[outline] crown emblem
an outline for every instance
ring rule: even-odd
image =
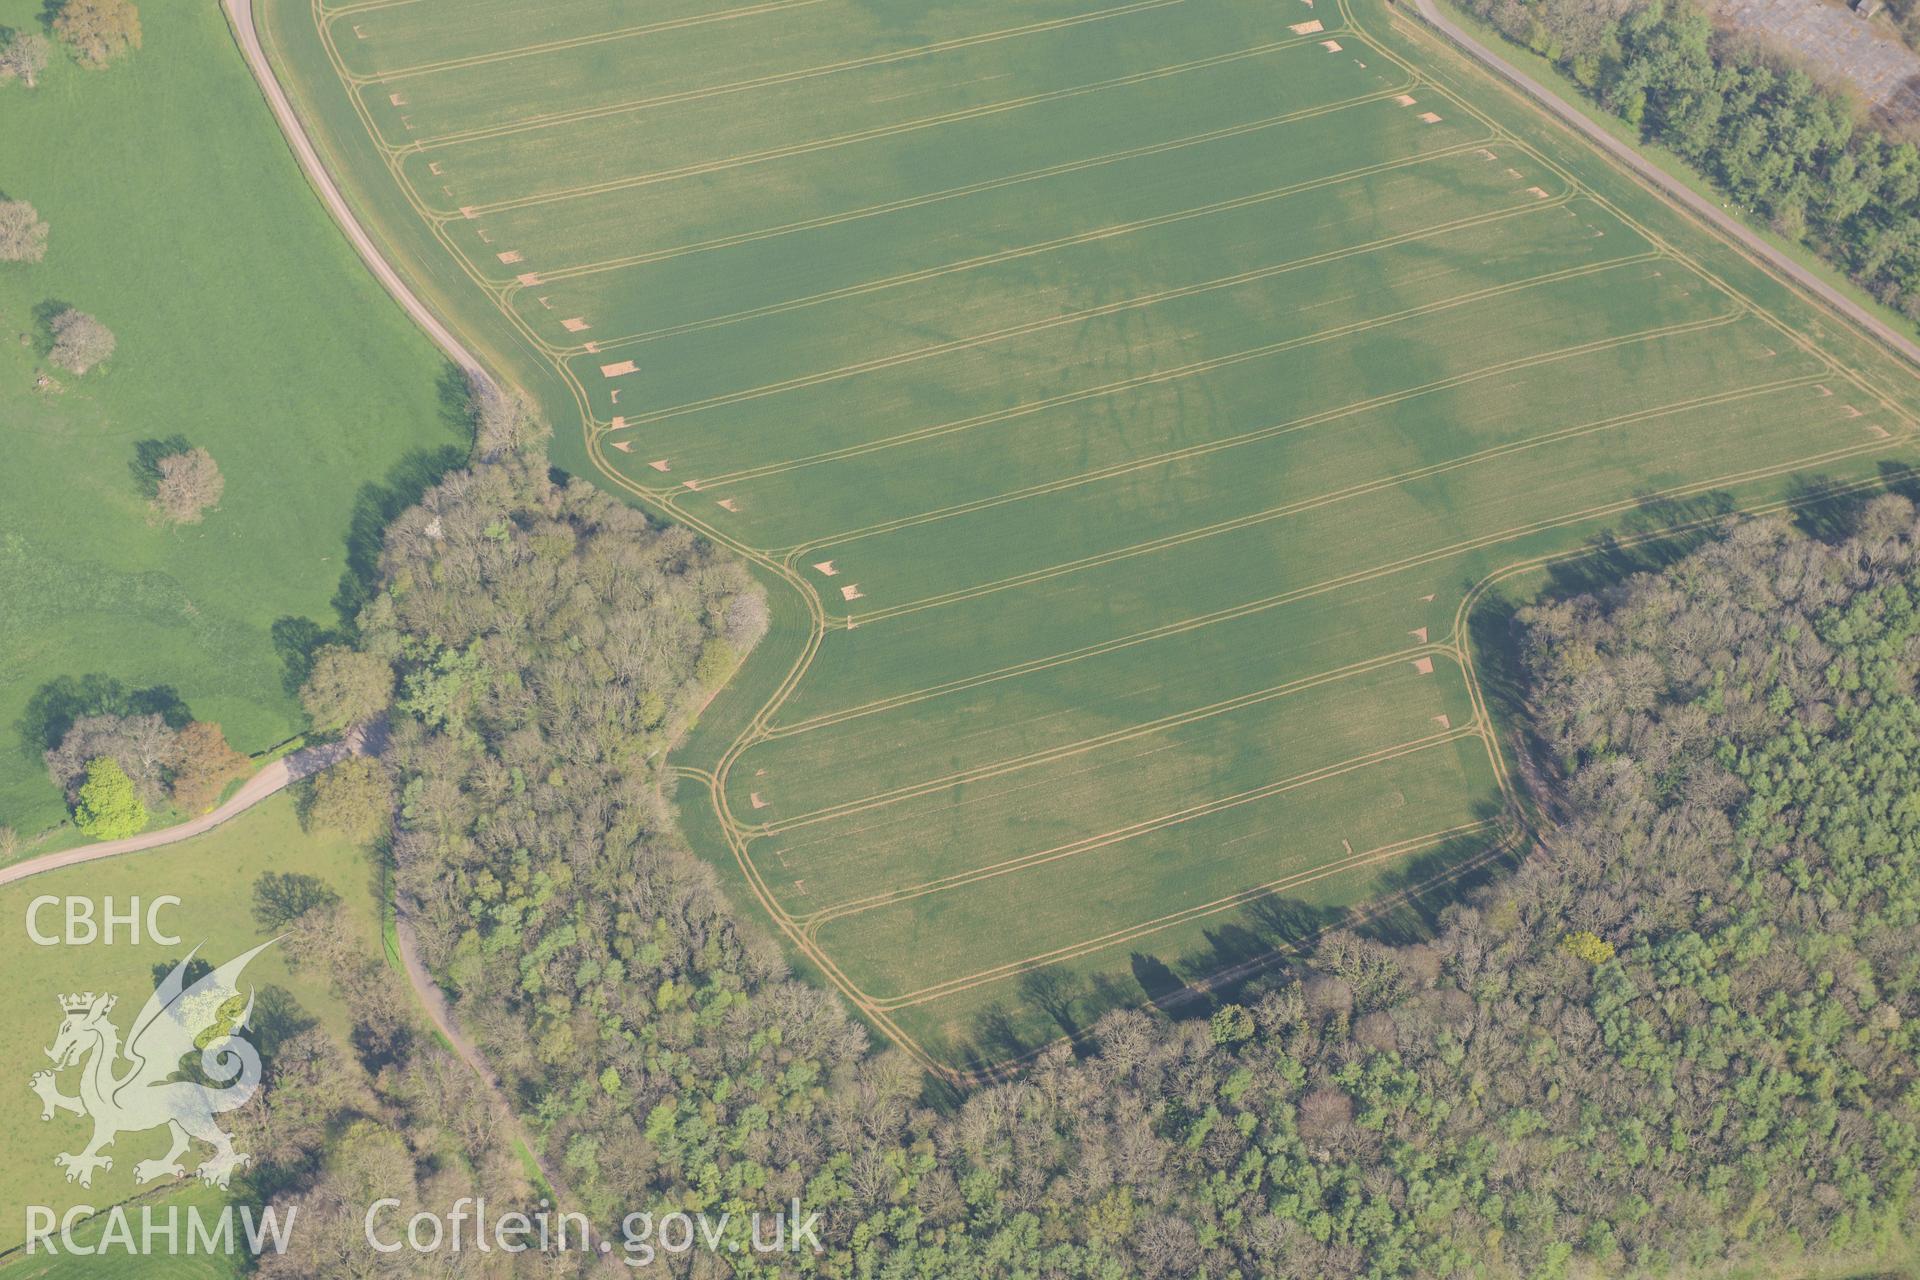
[[[246,1105],[261,1083],[261,1061],[256,1047],[236,1033],[254,1007],[251,990],[237,1018],[221,1011],[241,988],[241,973],[268,941],[189,982],[186,975],[198,947],[160,979],[123,1039],[109,1017],[118,997],[99,991],[54,993],[64,1015],[53,1043],[43,1051],[51,1066],[32,1074],[28,1088],[41,1100],[40,1119],[51,1122],[60,1111],[92,1119],[92,1135],[85,1148],[54,1157],[69,1182],[88,1189],[97,1171],[113,1169],[113,1157],[101,1154],[101,1148],[133,1134],[166,1127],[173,1141],[162,1157],[136,1162],[132,1171],[135,1184],[182,1176],[180,1158],[196,1140],[213,1148],[196,1171],[205,1184],[223,1189],[252,1157],[234,1149],[232,1136],[218,1127],[215,1117]],[[183,1057],[198,1050],[201,1080],[174,1080]],[[79,1094],[63,1094],[58,1077],[70,1072],[78,1074]]]

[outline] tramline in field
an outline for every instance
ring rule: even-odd
[[[380,0],[327,7],[275,0],[269,33],[383,231],[447,312],[556,411],[560,464],[584,469],[751,557],[783,594],[776,633],[677,755],[694,839],[877,1027],[934,1063],[979,1069],[1090,1025],[1102,1009],[1244,974],[1317,928],[1378,913],[1488,867],[1515,834],[1515,794],[1471,645],[1471,610],[1502,572],[1564,560],[1604,528],[1634,538],[1821,484],[1860,484],[1911,437],[1910,407],[1886,394],[1879,352],[1481,78],[1384,5],[1297,0],[993,0],[936,8],[905,0],[633,5],[614,0]]]

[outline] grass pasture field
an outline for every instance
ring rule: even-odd
[[[151,1280],[231,1280],[251,1273],[250,1259],[222,1254],[128,1254],[111,1245],[105,1253],[90,1254],[36,1252],[30,1256],[23,1247],[0,1259],[0,1275],[7,1280]],[[177,1213],[184,1230],[190,1214],[197,1211],[206,1222],[213,1223],[229,1201],[218,1189],[196,1184],[149,1201],[157,1222],[164,1223],[169,1210]],[[72,1239],[81,1248],[99,1251],[109,1227],[108,1217],[104,1213],[75,1226]],[[131,1206],[126,1211],[138,1231],[139,1208]]]
[[[18,830],[22,856],[82,839],[69,825],[36,843],[66,812],[40,754],[76,715],[121,701],[99,693],[117,686],[130,703],[220,723],[237,749],[260,753],[304,728],[289,662],[316,634],[338,629],[372,563],[380,527],[427,479],[464,459],[471,428],[442,402],[445,362],[368,275],[305,187],[215,4],[143,5],[144,49],[103,72],[86,71],[61,52],[35,89],[0,84],[0,197],[32,201],[52,229],[43,262],[0,264],[0,677],[0,824]],[[175,438],[210,450],[227,480],[221,503],[198,525],[156,524],[135,468],[148,449]],[[118,336],[114,356],[80,378],[49,366],[47,319],[68,305],[94,314]],[[39,0],[0,0],[0,29],[38,30],[48,7]],[[35,389],[40,372],[53,373],[58,389]]]
[[[775,632],[677,754],[690,837],[763,907],[800,962],[835,982],[875,1025],[934,1065],[981,1070],[1090,1023],[1105,1008],[1223,984],[1327,924],[1371,918],[1490,870],[1517,832],[1508,749],[1475,665],[1473,606],[1590,550],[1674,536],[1728,512],[1879,484],[1913,454],[1913,373],[1577,142],[1386,5],[1367,0],[995,0],[932,6],[900,0],[670,0],[639,13],[613,0],[269,0],[269,40],[352,193],[424,293],[557,413],[557,458],[748,555],[776,593]]]
[[[27,1081],[50,1064],[42,1052],[54,1039],[63,1015],[56,998],[71,991],[113,992],[120,1000],[112,1021],[125,1034],[159,979],[197,948],[197,959],[218,965],[275,935],[254,916],[254,887],[266,872],[298,872],[321,880],[347,907],[346,917],[366,954],[376,954],[381,944],[380,874],[369,853],[340,836],[301,829],[292,793],[281,793],[208,833],[163,848],[42,873],[0,888],[0,960],[10,980],[0,992],[0,1012],[17,1031],[0,1061],[7,1099],[0,1109],[0,1147],[11,1156],[0,1176],[0,1257],[24,1243],[26,1205],[46,1206],[61,1214],[79,1204],[105,1208],[141,1194],[179,1195],[218,1202],[222,1194],[191,1179],[138,1185],[134,1165],[165,1152],[164,1132],[124,1133],[113,1143],[113,1168],[97,1172],[89,1189],[65,1182],[53,1156],[82,1149],[90,1129],[86,1119],[60,1112],[46,1122]],[[270,1058],[274,1045],[307,1026],[318,1025],[346,1052],[352,1052],[350,1013],[313,967],[291,968],[279,948],[271,947],[249,966],[242,980],[258,993],[252,1039]],[[124,927],[112,944],[41,946],[31,941],[26,928],[29,905],[41,896],[89,898],[103,918],[107,900],[123,914],[133,899],[148,903],[162,894],[181,900],[158,918],[180,944],[128,943]],[[0,1267],[3,1275],[110,1274],[109,1264],[12,1255]],[[144,1270],[145,1259],[125,1261],[126,1274],[226,1275],[233,1267],[182,1258]],[[42,909],[37,923],[44,933],[59,934],[62,907]],[[74,1092],[76,1077],[70,1072],[59,1080],[63,1092]],[[207,1151],[196,1144],[189,1168]]]

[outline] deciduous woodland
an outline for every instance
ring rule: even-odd
[[[1648,139],[1672,149],[1738,202],[1792,238],[1803,241],[1886,303],[1920,319],[1920,152],[1911,141],[1890,137],[1857,121],[1854,103],[1746,44],[1717,37],[1707,16],[1685,0],[1466,0],[1466,8],[1565,68],[1584,89]]]
[[[276,936],[290,986],[258,1002],[265,1087],[237,1119],[248,1196],[304,1210],[294,1252],[260,1264],[267,1277],[598,1272],[598,1257],[368,1252],[366,1210],[580,1210],[617,1243],[623,1214],[705,1214],[720,1236],[657,1267],[676,1276],[1172,1280],[1819,1276],[1912,1263],[1920,1159],[1920,515],[1902,495],[1917,430],[1913,370],[1380,0],[691,0],[256,1],[253,33],[368,243],[511,392],[463,394],[352,256],[293,169],[216,7],[71,0],[42,22],[73,54],[6,43],[0,301],[19,316],[0,392],[15,419],[0,491],[0,697],[31,750],[0,759],[0,805],[106,837],[210,806],[303,709],[312,735],[375,744],[191,850],[220,945]],[[1748,58],[1675,3],[1467,0],[1748,205],[1920,317],[1920,151],[1869,132],[1804,79]],[[825,1252],[756,1256],[752,1221],[796,1205],[816,1217]],[[1649,554],[1638,575],[1589,566],[1600,538]],[[128,886],[157,864],[125,857],[72,873]],[[74,167],[45,138],[86,135],[107,150]]]
[[[756,586],[686,532],[658,527],[582,483],[555,484],[540,460],[516,456],[450,477],[392,526],[359,644],[393,664],[397,879],[436,970],[573,1193],[604,1223],[633,1206],[768,1212],[795,1197],[822,1211],[829,1253],[779,1262],[795,1274],[910,1276],[1540,1276],[1586,1271],[1693,1274],[1729,1261],[1792,1271],[1809,1258],[1885,1251],[1910,1227],[1920,1139],[1914,1067],[1920,1000],[1920,701],[1920,525],[1908,500],[1885,495],[1860,510],[1850,536],[1823,543],[1776,519],[1744,521],[1662,572],[1526,610],[1519,621],[1530,729],[1541,754],[1539,837],[1516,872],[1448,910],[1430,940],[1399,946],[1336,930],[1295,968],[1193,1018],[1116,1011],[1014,1080],[928,1107],[920,1075],[897,1053],[875,1051],[835,998],[789,976],[774,949],[741,922],[676,836],[660,751],[761,627]],[[739,1274],[777,1274],[775,1263],[729,1260]]]

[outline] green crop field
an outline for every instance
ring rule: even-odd
[[[800,964],[834,981],[877,1027],[933,1064],[983,1068],[1085,1027],[1105,1008],[1220,986],[1324,926],[1409,912],[1494,867],[1518,830],[1505,723],[1483,687],[1500,610],[1598,550],[1617,564],[1720,515],[1885,483],[1913,455],[1913,373],[1374,0],[993,0],[934,6],[904,0],[666,0],[641,14],[614,0],[269,0],[269,43],[350,193],[428,299],[555,413],[559,460],[748,555],[776,590],[775,632],[675,755],[688,834],[770,918]]]
[[[427,475],[463,458],[467,428],[441,404],[443,361],[365,271],[304,184],[214,4],[143,5],[145,48],[107,71],[89,72],[60,55],[36,89],[0,84],[0,197],[31,201],[52,229],[44,262],[0,264],[0,654],[0,824],[16,828],[31,853],[74,838],[70,827],[36,846],[33,839],[65,816],[41,758],[50,725],[95,703],[100,689],[219,723],[240,750],[260,752],[304,727],[285,659],[306,635],[340,626],[335,600],[350,567],[367,570],[384,514],[407,501]],[[210,450],[227,479],[223,501],[197,526],[156,525],[134,470],[144,444],[176,438]],[[114,357],[79,379],[48,367],[46,318],[65,305],[91,312],[118,335]],[[43,0],[0,0],[0,28],[39,29]],[[37,371],[53,371],[61,390],[35,390]]]

